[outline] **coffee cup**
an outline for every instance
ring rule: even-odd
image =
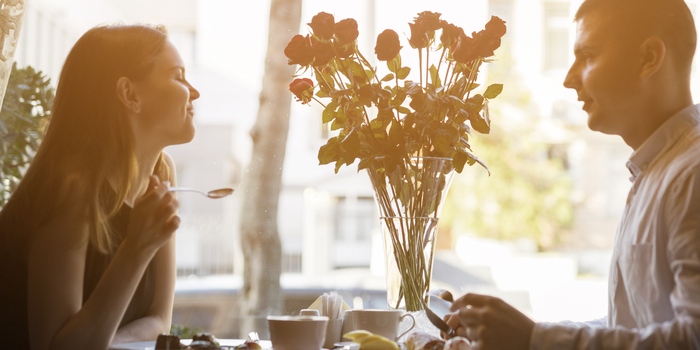
[[[415,325],[415,320],[413,316],[400,310],[366,309],[352,310],[353,326],[354,330],[365,330],[385,337],[391,340],[397,340],[411,330]],[[402,320],[408,317],[413,321],[411,325],[404,333],[399,334],[399,327]]]
[[[267,318],[272,345],[275,350],[320,350],[324,342],[329,318],[325,316],[268,316]]]

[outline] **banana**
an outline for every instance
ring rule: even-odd
[[[353,342],[360,344],[360,350],[399,350],[398,344],[380,335],[377,335],[367,331],[363,330],[358,330],[345,334],[344,337],[353,340]]]

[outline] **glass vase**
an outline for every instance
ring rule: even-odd
[[[451,158],[425,157],[412,157],[397,160],[389,158],[376,158],[367,170],[374,189],[376,201],[379,209],[386,261],[387,302],[390,308],[404,308],[409,312],[423,310],[428,302],[426,294],[430,285],[435,247],[441,210],[454,174]]]

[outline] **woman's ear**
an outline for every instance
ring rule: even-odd
[[[658,36],[651,36],[642,43],[640,47],[642,59],[641,66],[640,77],[643,78],[649,77],[659,70],[664,62],[666,54],[666,50],[665,43]]]
[[[130,112],[135,113],[139,113],[141,109],[140,100],[137,93],[136,93],[134,84],[128,78],[124,77],[120,77],[117,82],[116,87],[117,96],[126,109]]]

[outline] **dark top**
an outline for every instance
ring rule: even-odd
[[[16,350],[29,349],[27,310],[27,264],[26,259],[10,253],[11,247],[0,247],[0,349],[11,349]],[[140,281],[139,285],[120,323],[120,327],[136,319],[143,317],[150,306],[154,296],[155,278],[154,264],[152,260]],[[104,255],[93,249],[92,245],[88,244],[84,279],[83,296],[83,303],[87,300],[104,273],[113,256]],[[131,211],[130,207],[124,205],[110,222],[116,233],[120,244],[125,236]]]

